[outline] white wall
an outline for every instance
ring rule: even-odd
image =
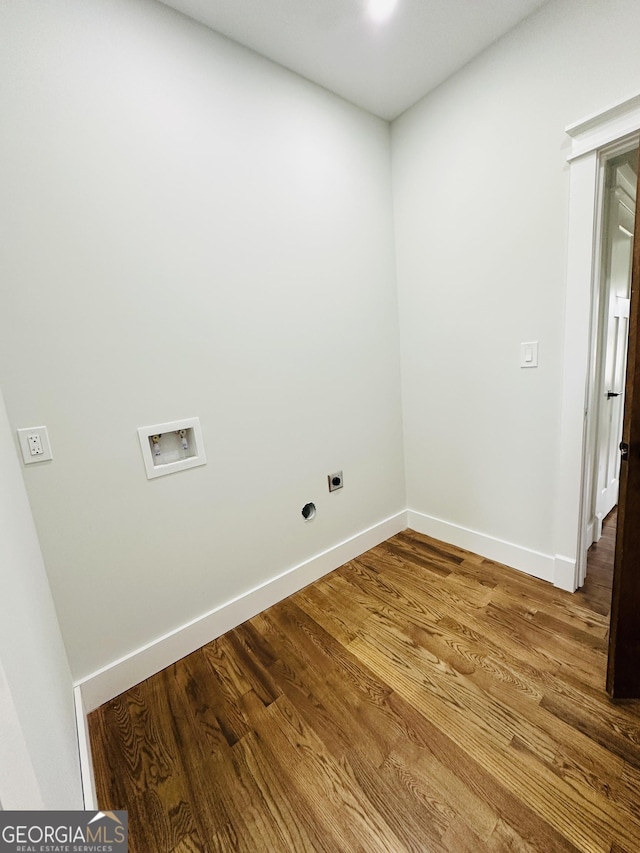
[[[24,474],[73,672],[77,679],[405,508],[388,125],[150,0],[17,0],[0,5],[0,112],[4,129],[0,139],[1,254],[0,375],[12,428],[47,424],[55,459],[25,469]],[[192,416],[202,419],[208,465],[147,482],[136,432],[138,426]],[[325,475],[343,468],[346,488],[329,496]],[[315,521],[305,524],[299,512],[309,499],[319,508]]]
[[[27,497],[2,397],[0,393],[0,559],[0,764],[0,790],[5,809],[83,809],[75,724],[72,680]]]
[[[465,539],[466,529],[480,533],[472,542],[490,552],[496,539],[515,545],[509,552],[513,565],[524,567],[533,560],[543,576],[555,556],[554,526],[562,372],[568,200],[567,125],[640,90],[636,40],[640,18],[640,5],[634,0],[561,1],[549,4],[395,122],[392,128],[395,221],[401,326],[405,444],[408,505],[426,529],[440,529],[452,539]],[[539,368],[519,369],[519,342],[539,340]]]

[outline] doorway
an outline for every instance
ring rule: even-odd
[[[579,153],[571,162],[572,187],[571,218],[578,239],[570,237],[566,335],[567,341],[566,377],[573,376],[575,385],[566,384],[565,403],[561,444],[568,459],[572,440],[567,428],[571,425],[576,440],[580,429],[581,459],[574,483],[579,483],[579,497],[576,517],[578,536],[573,577],[556,584],[572,591],[582,587],[587,573],[587,551],[600,538],[604,519],[617,502],[620,430],[624,405],[624,384],[628,331],[628,320],[632,259],[639,138],[637,131],[599,145],[592,138],[588,151]],[[585,389],[579,428],[577,411],[581,373]],[[639,97],[628,118],[640,126],[640,101]],[[571,533],[570,511],[559,530]],[[561,520],[563,493],[559,490],[558,515]],[[571,506],[570,490],[566,490],[564,499]],[[586,348],[580,357],[580,335]],[[564,465],[564,475],[569,476],[570,465]]]
[[[595,485],[595,444],[598,426],[596,399],[599,374],[601,391],[618,393],[622,387],[604,388],[602,363],[596,358],[600,316],[604,242],[604,202],[608,185],[605,180],[609,162],[638,148],[640,128],[640,93],[567,127],[570,192],[562,401],[559,449],[559,477],[556,492],[556,552],[555,585],[573,592],[584,585],[588,546],[598,532],[593,500]],[[640,649],[640,577],[635,567],[640,561],[640,528],[624,520],[640,518],[640,469],[635,465],[640,435],[640,394],[636,400],[634,390],[640,386],[640,348],[638,344],[638,308],[640,304],[640,234],[636,227],[630,307],[629,364],[624,391],[626,399],[623,429],[625,454],[620,477],[620,499],[611,609],[607,690],[613,698],[640,696],[640,669],[636,666]],[[633,440],[633,481],[630,488],[629,448]],[[619,321],[625,309],[622,302],[617,313]]]
[[[600,266],[598,286],[594,290],[592,313],[592,364],[590,398],[592,433],[589,437],[590,459],[585,478],[587,486],[583,500],[589,509],[583,515],[585,527],[583,545],[585,552],[601,538],[604,519],[610,517],[609,532],[611,536],[611,520],[615,524],[614,510],[618,500],[620,465],[619,447],[622,436],[622,422],[624,406],[635,217],[638,156],[638,147],[635,143],[630,149],[609,157],[602,157],[603,187],[601,196],[599,237],[597,251]]]

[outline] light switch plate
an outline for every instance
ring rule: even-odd
[[[537,340],[532,342],[522,342],[520,345],[520,367],[525,368],[538,367],[538,344]]]
[[[53,456],[46,426],[39,426],[35,427],[18,429],[17,433],[24,463],[29,464],[51,460]]]

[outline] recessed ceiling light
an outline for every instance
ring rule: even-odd
[[[397,4],[397,0],[368,0],[368,13],[371,19],[377,22],[382,22],[389,18],[393,12]]]

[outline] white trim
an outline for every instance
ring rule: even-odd
[[[572,138],[571,152],[567,158],[569,162],[586,154],[594,152],[637,131],[640,126],[640,94],[635,94],[629,98],[615,104],[596,114],[591,115],[568,126],[565,131]]]
[[[297,591],[408,527],[406,512],[401,511],[300,564],[289,569],[241,595],[168,633],[78,681],[75,686],[79,689],[86,714],[128,689]]]
[[[596,393],[599,375],[600,349],[600,326],[599,319],[601,304],[602,280],[603,216],[606,171],[602,152],[595,152],[595,194],[592,201],[593,217],[592,221],[591,290],[589,298],[583,293],[583,298],[588,298],[590,310],[590,326],[585,390],[583,445],[581,479],[582,485],[580,501],[579,524],[575,577],[574,584],[577,589],[584,584],[587,571],[587,551],[594,540],[596,523],[594,498],[597,479],[597,451],[598,399]]]
[[[556,555],[554,563],[554,586],[572,593],[576,590],[575,582],[576,570],[576,560],[566,557],[560,555]]]
[[[491,560],[495,561],[540,579],[553,583],[556,559],[551,556],[465,527],[412,510],[407,510],[408,527],[420,533],[465,549]]]
[[[74,686],[74,698],[77,734],[84,808],[91,811],[98,809],[89,732],[87,718],[87,713],[85,709],[81,687]]]
[[[597,226],[596,203],[598,180],[598,154],[594,152],[573,162],[571,166],[567,274],[565,302],[565,316],[562,393],[555,513],[555,552],[575,562],[582,551],[582,526],[589,520],[582,513],[588,513],[588,507],[583,507],[582,495],[590,487],[585,478],[587,471],[585,466],[588,429],[587,412],[587,399],[591,342],[591,312],[593,288],[596,273],[595,242]],[[579,558],[573,588],[582,584]]]

